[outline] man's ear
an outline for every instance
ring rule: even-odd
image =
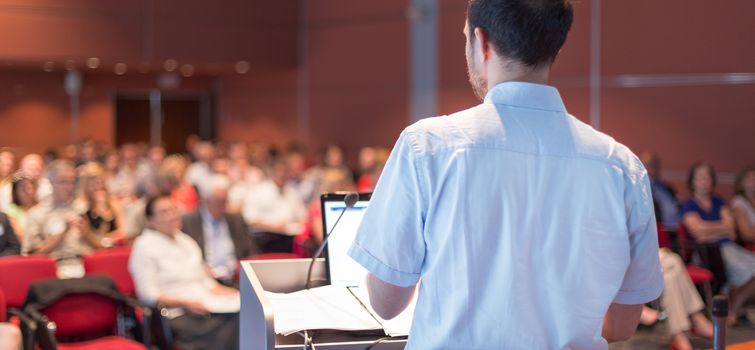
[[[489,38],[486,31],[479,27],[474,28],[474,36],[478,42],[479,51],[482,55],[480,56],[485,64],[490,58],[491,52],[491,48]]]

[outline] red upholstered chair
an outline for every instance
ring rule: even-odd
[[[97,251],[83,258],[84,267],[87,275],[93,275],[100,274],[109,276],[114,280],[120,292],[126,296],[132,297],[135,296],[135,289],[133,281],[128,268],[128,261],[131,253],[131,249],[127,247],[121,247],[110,249]]]
[[[87,276],[104,275],[108,276],[113,279],[119,291],[133,304],[139,304],[136,298],[134,282],[128,268],[128,263],[131,252],[131,247],[119,247],[110,249],[97,251],[83,258],[85,272]],[[141,327],[138,330],[137,338],[143,339],[145,343],[149,343],[152,336],[156,334],[150,330],[151,324],[151,318],[154,313],[151,308],[139,305],[135,310],[135,316]]]
[[[142,350],[147,349],[143,344],[120,336],[125,333],[125,313],[128,305],[118,291],[113,281],[106,277],[86,277],[81,279],[61,280],[47,280],[34,283],[31,287],[25,310],[39,325],[37,343],[42,350],[54,349],[71,350],[99,349]]]
[[[32,255],[30,256],[9,256],[0,258],[0,290],[4,293],[5,299],[3,317],[20,327],[23,337],[24,349],[30,350],[34,348],[35,334],[38,325],[24,313],[22,309],[29,287],[33,282],[46,279],[57,278],[57,269],[55,261],[44,255]]]
[[[689,262],[691,259],[697,248],[697,244],[691,239],[684,225],[680,224],[677,230],[677,235],[679,242],[680,252],[679,252],[685,262],[687,262],[687,271],[690,278],[695,285],[702,286],[704,294],[706,305],[711,306],[713,295],[713,290],[712,285],[716,275],[709,269]]]

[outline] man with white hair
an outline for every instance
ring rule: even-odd
[[[218,175],[211,175],[201,194],[201,202],[197,211],[184,215],[181,220],[182,231],[194,239],[202,250],[203,256],[212,273],[213,277],[223,284],[232,285],[239,259],[253,255],[258,251],[250,239],[247,225],[241,215],[229,213],[226,211],[230,181],[226,176]]]

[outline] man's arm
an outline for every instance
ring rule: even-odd
[[[402,287],[391,284],[383,281],[369,273],[367,277],[367,283],[371,306],[381,318],[389,320],[395,317],[403,311],[409,304],[415,292],[416,286]]]
[[[639,322],[642,309],[642,304],[638,305],[627,305],[612,303],[609,308],[604,318],[602,331],[602,335],[609,343],[628,340],[634,335]]]

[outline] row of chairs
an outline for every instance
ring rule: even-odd
[[[130,250],[123,248],[96,253],[83,259],[87,276],[79,281],[57,279],[57,269],[55,261],[44,255],[4,257],[0,259],[0,290],[4,295],[0,319],[6,319],[20,327],[23,335],[24,349],[120,349],[146,349],[151,342],[148,328],[153,310],[140,306],[134,297],[134,286],[127,269]],[[66,291],[39,309],[29,307],[29,300],[39,296],[55,289]],[[95,339],[90,339],[92,335],[101,335]],[[136,340],[126,338],[127,333]],[[64,344],[57,340],[68,340]],[[108,277],[90,277],[100,275]]]
[[[160,349],[175,350],[167,317],[167,309],[159,307],[149,308],[141,305],[136,301],[135,287],[128,268],[130,248],[123,247],[96,252],[83,258],[86,277],[80,281],[56,279],[56,262],[45,255],[17,256],[0,258],[0,293],[4,294],[0,303],[0,321],[8,319],[22,329],[25,349],[112,349],[146,349],[155,343]],[[44,288],[64,287],[72,284],[89,285],[94,289],[112,289],[112,293],[105,295],[80,290],[64,295],[53,303],[40,310],[30,310],[27,304],[35,289],[35,285],[45,284]],[[269,253],[243,259],[282,259],[299,257],[288,253]],[[92,334],[105,336],[90,340]],[[92,276],[107,276],[104,281]]]

